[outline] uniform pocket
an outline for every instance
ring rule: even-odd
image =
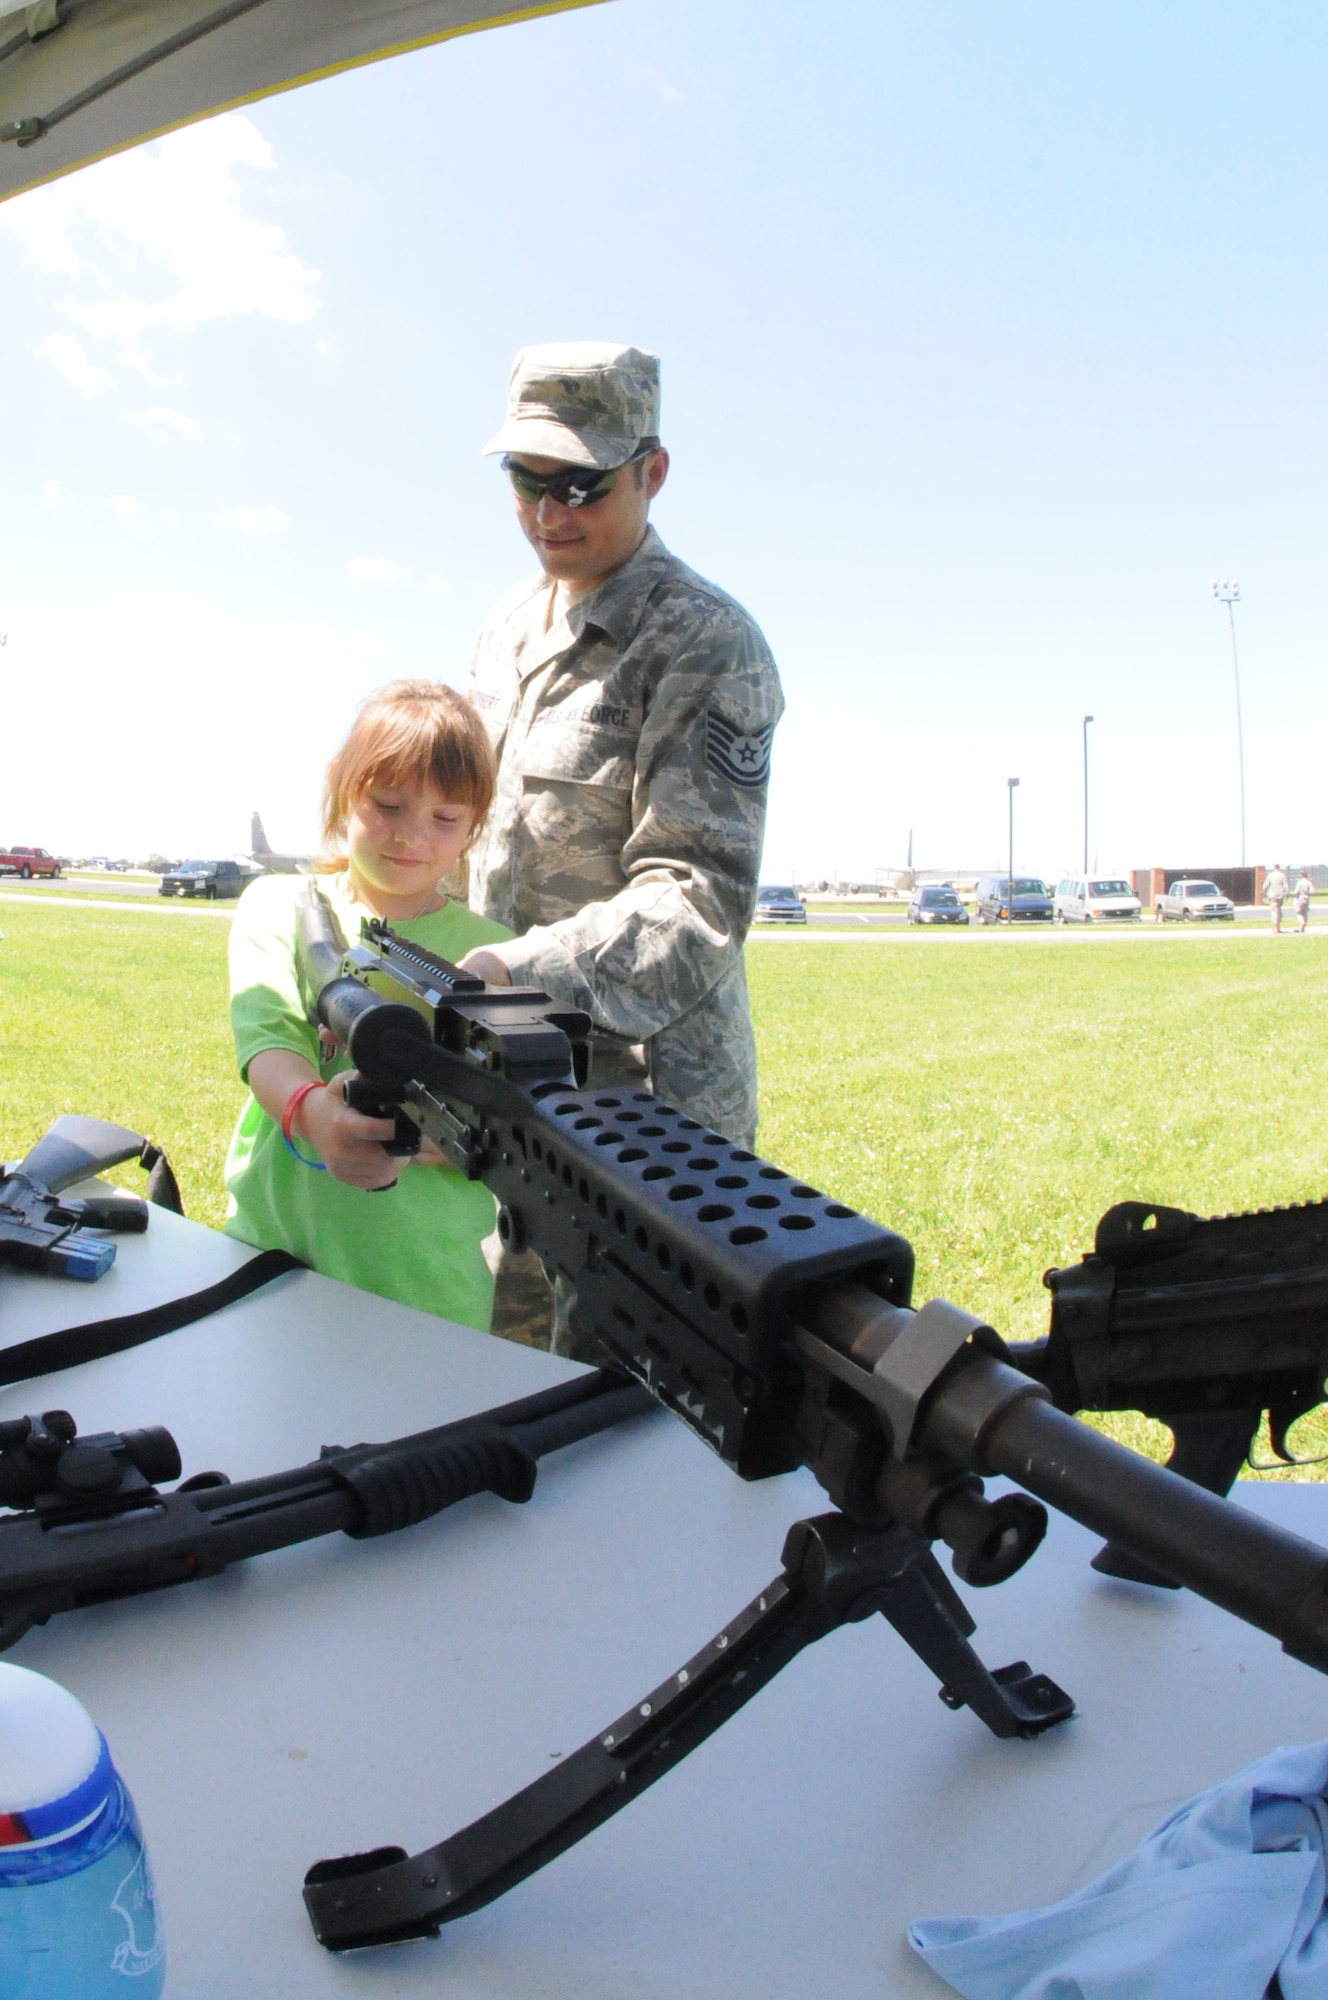
[[[532,782],[554,782],[601,787],[630,796],[634,776],[633,743],[610,733],[547,725],[532,729],[520,751],[518,768],[529,789]]]
[[[631,829],[629,787],[528,772],[523,777],[523,809],[521,817],[521,877],[526,900],[533,909],[533,922],[550,923],[617,892],[625,883],[621,855]]]

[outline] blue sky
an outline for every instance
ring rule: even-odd
[[[396,673],[432,672],[460,684],[484,612],[530,565],[483,442],[498,424],[511,352],[524,341],[603,336],[660,352],[673,473],[655,515],[666,541],[745,602],[771,637],[790,703],[776,749],[766,874],[860,874],[914,855],[922,865],[996,865],[1005,854],[1006,778],[1017,774],[1016,866],[1056,873],[1081,853],[1081,716],[1092,712],[1092,845],[1099,867],[1224,864],[1240,843],[1230,642],[1209,578],[1238,576],[1250,859],[1328,859],[1319,774],[1328,710],[1328,615],[1319,586],[1325,525],[1324,23],[1313,6],[975,4],[834,0],[814,9],[746,0],[615,0],[375,66],[215,121],[0,207],[0,363],[6,388],[0,534],[0,837],[77,850],[234,850],[256,805],[278,845],[312,839],[320,771],[360,696]]]

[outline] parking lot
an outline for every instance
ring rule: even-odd
[[[884,930],[921,935],[992,936],[1009,934],[1010,926],[984,928],[972,923],[966,927],[908,926],[905,902],[807,899],[807,927],[780,924],[757,925],[752,934],[806,936],[813,930],[858,933]],[[1051,930],[1060,935],[1115,936],[1165,934],[1171,936],[1216,930],[1227,935],[1242,929],[1267,932],[1272,918],[1266,906],[1238,906],[1234,925],[1228,922],[1155,923],[1152,912],[1146,910],[1138,921],[1065,925],[1018,921],[1013,928],[1014,935],[1044,935]],[[1317,901],[1311,905],[1310,930],[1328,922],[1328,906]],[[1283,912],[1283,934],[1294,929],[1294,917]]]

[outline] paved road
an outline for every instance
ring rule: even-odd
[[[112,894],[121,898],[127,896],[154,896],[158,893],[156,879],[149,881],[112,872],[85,876],[62,875],[58,877],[33,879],[29,884],[15,875],[0,875],[0,887],[24,892],[33,891],[64,893],[76,896],[86,894]]]

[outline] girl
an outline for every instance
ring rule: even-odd
[[[383,1152],[393,1125],[358,1114],[343,1102],[341,1078],[350,1068],[343,1051],[325,1052],[301,1002],[296,965],[297,911],[309,885],[302,877],[264,876],[247,888],[237,908],[230,944],[231,1014],[240,1072],[252,1093],[241,1113],[225,1166],[229,1200],[226,1232],[258,1247],[285,1247],[324,1275],[487,1331],[493,1285],[479,1245],[493,1227],[493,1199],[483,1186],[446,1167],[427,1141],[417,1161],[403,1162]],[[445,685],[398,680],[367,700],[328,770],[322,833],[330,855],[321,884],[347,937],[358,936],[362,915],[384,918],[409,939],[450,960],[512,933],[448,899],[441,880],[469,847],[493,799],[494,763],[484,728],[471,705]]]

